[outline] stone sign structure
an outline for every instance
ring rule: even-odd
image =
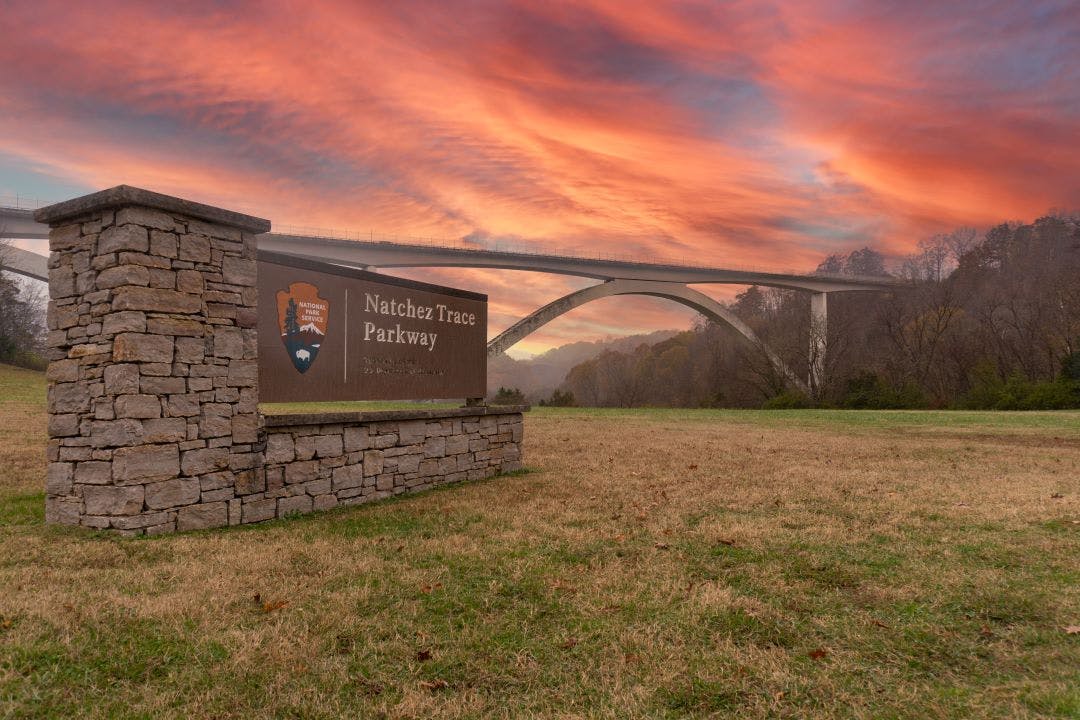
[[[485,295],[274,253],[258,253],[259,289],[259,367],[260,397],[263,402],[398,399],[463,398],[483,397],[486,392],[487,299]]]
[[[470,408],[440,413],[436,411],[265,416],[259,413],[258,331],[259,317],[257,234],[269,231],[269,221],[131,187],[121,186],[36,211],[35,220],[50,225],[49,314],[47,522],[117,530],[126,534],[148,534],[237,524],[366,500],[461,479],[482,477],[519,468],[523,408]]]

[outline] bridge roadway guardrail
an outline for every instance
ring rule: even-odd
[[[545,241],[510,242],[503,240],[486,241],[454,240],[418,236],[342,230],[305,226],[275,225],[271,235],[280,236],[289,235],[314,239],[343,240],[376,246],[394,245],[450,251],[503,254],[507,256],[520,255],[539,259],[543,258],[618,263],[634,266],[670,269],[719,269],[775,276],[779,275],[866,284],[871,286],[886,287],[899,283],[897,278],[850,276],[838,276],[748,265],[660,257],[648,260],[634,254],[602,252],[579,252],[577,248],[565,249]],[[2,224],[4,210],[15,211],[22,226],[28,212],[52,203],[46,200],[17,196],[0,196],[0,224]]]
[[[299,226],[275,225],[270,235],[279,236],[292,236],[325,240],[345,240],[374,246],[396,245],[450,251],[504,254],[508,256],[521,255],[539,259],[592,261],[618,263],[647,268],[714,270],[719,269],[764,275],[797,277],[819,280],[833,280],[846,283],[864,283],[871,286],[888,287],[901,283],[897,277],[838,275],[719,262],[694,261],[681,258],[677,260],[660,257],[650,260],[632,254],[595,252],[585,253],[563,250],[544,241],[532,241],[517,243],[498,241],[483,243],[463,240],[459,241],[411,236],[385,235]]]

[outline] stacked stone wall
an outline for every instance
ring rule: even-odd
[[[268,417],[264,471],[265,483],[242,497],[242,522],[256,522],[286,515],[365,502],[398,494],[425,490],[440,484],[485,478],[521,468],[522,408],[480,410],[422,414],[427,416],[408,420],[409,412],[369,413],[364,421],[328,421],[316,415]],[[405,418],[379,420],[379,415]]]
[[[220,525],[231,521],[231,486],[250,481],[260,462],[255,315],[255,236],[235,228],[147,207],[127,206],[64,219],[50,234],[48,340],[50,365],[47,373],[49,426],[46,514],[49,522],[152,533]]]

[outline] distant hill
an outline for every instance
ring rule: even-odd
[[[590,342],[585,341],[572,343],[555,348],[528,360],[516,360],[504,355],[488,359],[488,394],[492,396],[499,387],[519,388],[533,402],[550,396],[553,390],[560,386],[569,370],[578,364],[598,355],[605,350],[628,352],[643,344],[652,345],[668,339],[677,334],[677,330],[661,330],[650,333]]]

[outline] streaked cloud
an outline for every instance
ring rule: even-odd
[[[1075,207],[1080,196],[1080,8],[1071,2],[928,4],[921,3],[528,2],[139,3],[108,0],[91,4],[20,0],[3,4],[0,52],[0,191],[8,168],[35,168],[41,177],[89,189],[129,183],[260,214],[280,225],[321,226],[459,241],[539,243],[582,254],[605,253],[776,269],[811,269],[824,254],[873,244],[900,255],[926,235],[954,227],[1033,217],[1052,207]],[[529,350],[577,338],[687,324],[690,314],[659,301],[608,301],[579,309],[530,339]],[[583,281],[522,273],[441,270],[422,273],[425,278],[486,290],[492,298],[492,333]]]

